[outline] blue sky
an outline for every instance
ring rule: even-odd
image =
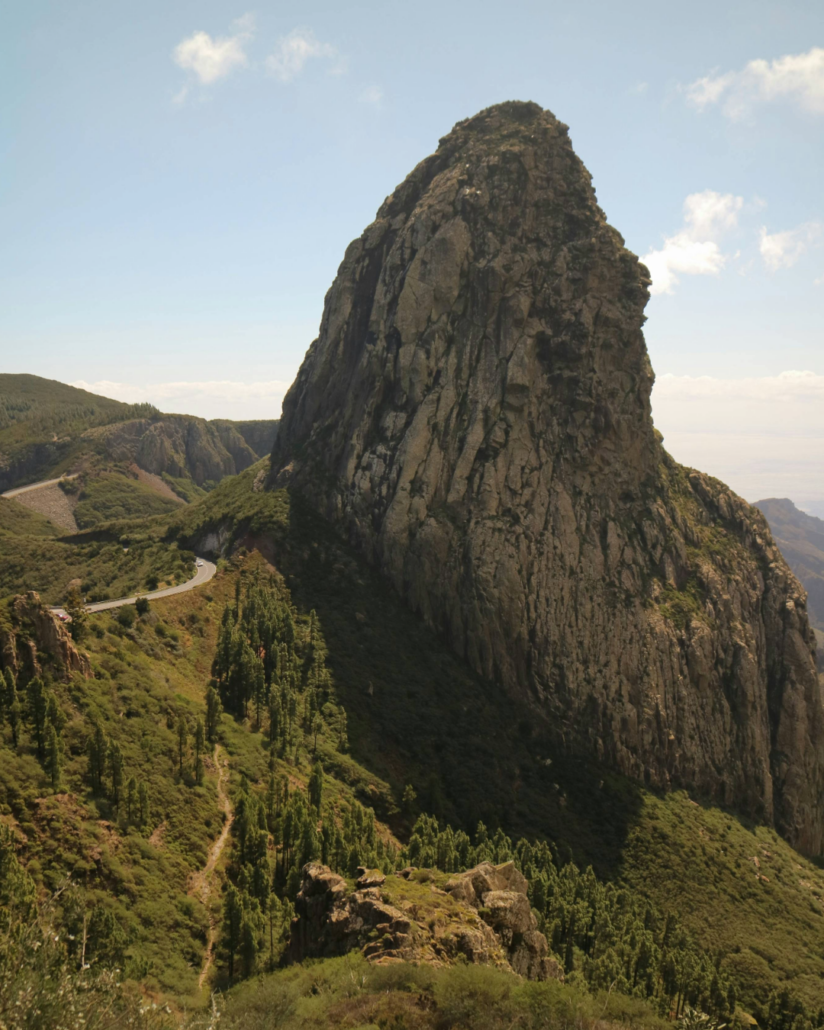
[[[636,253],[649,258],[657,293],[649,303],[646,336],[656,374],[655,416],[675,457],[718,474],[749,499],[780,493],[824,515],[824,6],[820,2],[651,4],[630,2],[347,4],[308,1],[256,6],[249,1],[28,2],[7,10],[0,52],[0,368],[86,384],[113,396],[153,399],[161,408],[213,415],[272,417],[316,331],[326,293],[347,243],[363,230],[387,194],[458,120],[502,99],[534,99],[569,124],[574,146],[591,171],[602,207]]]

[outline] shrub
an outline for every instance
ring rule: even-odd
[[[117,620],[119,624],[125,628],[129,629],[133,627],[136,619],[136,614],[134,606],[130,605],[124,605],[118,610]]]

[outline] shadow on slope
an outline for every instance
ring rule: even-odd
[[[468,830],[482,820],[491,828],[501,827],[511,834],[553,839],[563,850],[605,874],[617,866],[630,824],[638,817],[640,787],[594,764],[562,755],[550,742],[550,728],[532,709],[508,696],[499,685],[482,680],[400,600],[392,588],[334,533],[329,525],[286,491],[255,493],[252,487],[264,463],[221,485],[205,501],[175,515],[170,533],[183,545],[227,551],[239,544],[260,550],[285,577],[297,604],[319,615],[339,696],[348,713],[350,744],[355,757],[392,784],[398,798],[410,782],[418,796],[418,806]]]

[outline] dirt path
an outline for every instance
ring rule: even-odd
[[[205,866],[192,877],[188,894],[198,898],[207,910],[210,925],[207,940],[207,946],[198,982],[199,989],[203,987],[214,959],[214,948],[217,935],[218,923],[211,910],[211,901],[214,888],[213,881],[214,871],[228,839],[234,816],[233,810],[227,790],[229,776],[228,759],[221,760],[221,748],[216,743],[213,759],[218,775],[217,784],[218,802],[225,815],[225,820],[221,832],[210,847]]]

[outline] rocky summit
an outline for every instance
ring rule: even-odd
[[[672,462],[652,424],[649,400],[653,379],[642,330],[650,276],[598,207],[590,176],[572,149],[566,126],[533,103],[505,103],[458,124],[382,205],[374,222],[349,247],[326,300],[321,328],[288,395],[273,455],[271,484],[288,485],[337,526],[476,670],[506,691],[527,699],[565,752],[593,757],[656,788],[681,787],[775,825],[798,849],[821,853],[824,724],[805,595],[776,548],[763,516],[715,480]]]

